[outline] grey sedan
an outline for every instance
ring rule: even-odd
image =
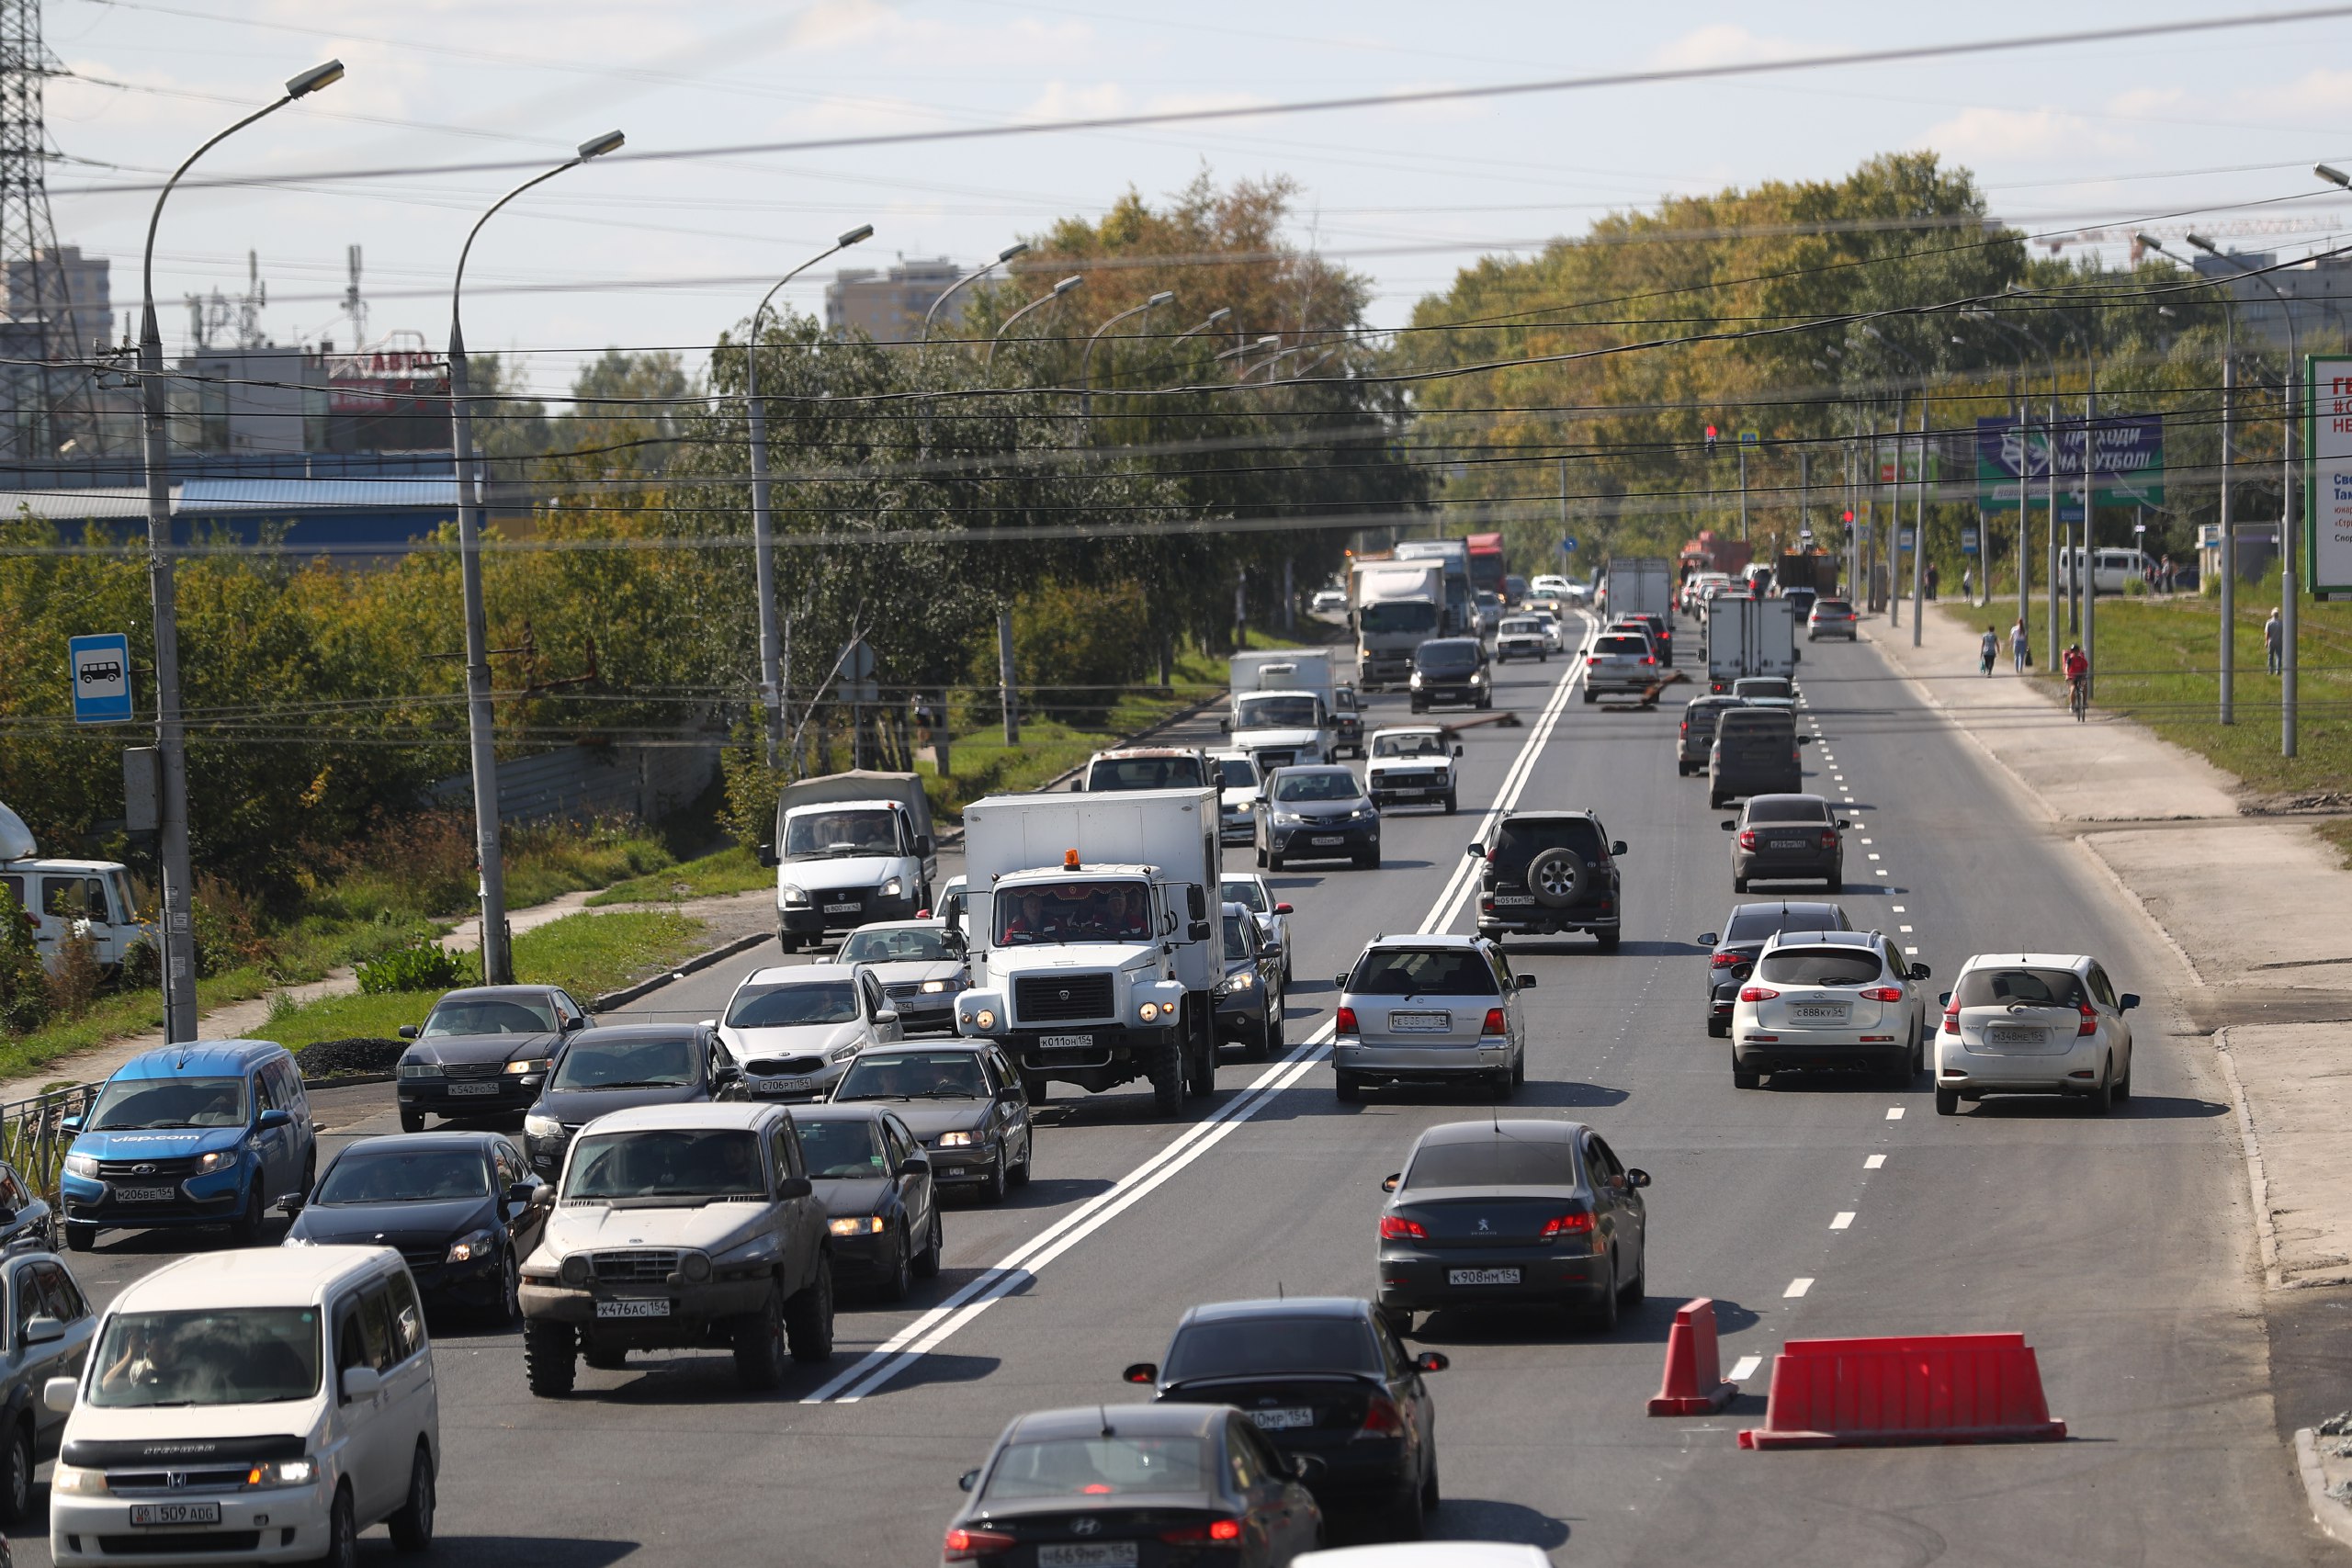
[[[1027,1184],[1035,1157],[1030,1094],[996,1046],[985,1041],[956,1041],[868,1049],[853,1063],[830,1097],[833,1104],[882,1103],[900,1118],[922,1145],[930,1163],[932,1179],[942,1188],[973,1186],[988,1202],[1001,1201],[1009,1186]]]
[[[961,931],[950,930],[945,919],[936,918],[898,922],[878,922],[861,927],[845,939],[834,961],[844,965],[865,964],[881,983],[890,1008],[899,1013],[902,1033],[954,1032],[955,997],[967,985],[967,959]]]
[[[1498,944],[1482,937],[1441,934],[1379,940],[1368,945],[1352,969],[1337,979],[1340,994],[1332,1044],[1337,1096],[1341,1102],[1355,1102],[1365,1086],[1391,1082],[1476,1081],[1487,1084],[1498,1100],[1509,1100],[1525,1078],[1525,1032],[1520,993],[1535,987],[1532,976],[1511,976]]]
[[[1279,872],[1292,860],[1349,860],[1358,869],[1379,869],[1381,817],[1349,767],[1323,763],[1276,769],[1258,804],[1256,848],[1259,868]]]

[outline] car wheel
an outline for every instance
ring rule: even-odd
[[[1508,1067],[1496,1070],[1487,1075],[1489,1090],[1492,1097],[1497,1102],[1507,1102],[1512,1097],[1515,1087],[1513,1074]]]
[[[1268,867],[1268,854],[1264,847],[1257,847],[1255,851],[1255,864],[1261,871]]]
[[[1762,1075],[1758,1069],[1741,1066],[1735,1059],[1732,1073],[1735,1088],[1738,1089],[1755,1089],[1759,1088]]]
[[[1008,1168],[1008,1183],[1015,1188],[1026,1188],[1032,1179],[1032,1161],[1034,1157],[1034,1139],[1024,1139],[1023,1156],[1018,1161],[1011,1163]],[[1006,1139],[1009,1146],[1010,1134]]]
[[[1335,1090],[1338,1100],[1342,1103],[1356,1103],[1360,1101],[1362,1091],[1361,1080],[1355,1073],[1343,1069],[1335,1069]]]
[[[982,1199],[989,1203],[999,1203],[1004,1201],[1008,1188],[1008,1175],[1005,1151],[1002,1143],[992,1145],[990,1163],[980,1190]]]
[[[605,1345],[588,1334],[578,1334],[578,1339],[581,1360],[591,1370],[605,1371],[618,1371],[626,1370],[628,1353],[625,1347]]]
[[[1368,854],[1351,857],[1351,863],[1356,870],[1378,870],[1381,863],[1377,849]]]
[[[571,1394],[576,1380],[577,1334],[571,1325],[554,1322],[526,1322],[523,1337],[526,1377],[531,1393],[547,1399]]]
[[[27,1518],[32,1508],[36,1459],[29,1415],[14,1426],[10,1434],[5,1488],[0,1488],[0,1522],[13,1526]]]
[[[758,1393],[776,1389],[783,1380],[786,1351],[786,1333],[783,1310],[776,1292],[771,1289],[758,1311],[739,1321],[734,1330],[732,1348],[737,1377],[743,1386]]]
[[[1033,1108],[1046,1103],[1048,1097],[1050,1080],[1041,1074],[1024,1073],[1019,1075],[1021,1085],[1024,1097]]]
[[[834,1294],[830,1256],[820,1256],[816,1279],[784,1305],[784,1320],[793,1359],[805,1364],[830,1361],[833,1352],[834,1323]]]
[[[517,1260],[509,1247],[503,1252],[502,1265],[502,1290],[498,1318],[501,1326],[511,1326],[521,1321],[521,1306],[519,1295],[519,1271]]]
[[[401,1131],[408,1134],[422,1133],[426,1125],[426,1112],[420,1111],[412,1111],[402,1107],[400,1112],[400,1123]]]
[[[1244,1056],[1248,1061],[1268,1061],[1273,1053],[1276,1026],[1274,1013],[1278,1004],[1270,997],[1266,1015],[1260,1020],[1252,1039],[1245,1044]]]
[[[1720,795],[1711,793],[1708,798],[1708,805],[1710,809],[1723,809],[1727,803],[1725,799]]]
[[[1582,699],[1588,705],[1597,703],[1597,694],[1588,687],[1582,694]]]
[[[1746,894],[1749,889],[1749,878],[1736,875],[1733,879],[1736,893]]]
[[[1415,1483],[1404,1490],[1391,1506],[1386,1532],[1392,1539],[1409,1541],[1422,1540],[1426,1532],[1425,1502],[1421,1486]]]
[[[1730,1031],[1728,1021],[1711,1018],[1707,1022],[1706,1032],[1710,1038],[1728,1038]]]
[[[72,1222],[62,1224],[66,1247],[70,1251],[86,1253],[94,1248],[99,1227],[95,1224]]]
[[[1184,1087],[1183,1046],[1172,1043],[1153,1052],[1147,1065],[1147,1072],[1153,1089],[1155,1111],[1163,1117],[1182,1113]]]
[[[2113,1084],[2108,1074],[2108,1067],[2103,1066],[2101,1079],[2097,1088],[2085,1097],[2086,1102],[2085,1108],[2087,1113],[2094,1115],[2105,1115],[2111,1110],[2113,1100]]]
[[[232,1237],[239,1246],[254,1247],[261,1244],[266,1224],[266,1213],[259,1187],[260,1176],[256,1171],[248,1190],[248,1197],[243,1211],[232,1226]]]
[[[1907,1088],[1913,1077],[1913,1051],[1905,1046],[1890,1055],[1882,1064],[1881,1075],[1886,1087],[1893,1089]]]
[[[1934,1090],[1936,1114],[1948,1117],[1957,1115],[1960,1104],[1960,1097],[1957,1089],[1939,1087]]]
[[[924,1247],[913,1258],[912,1270],[917,1278],[929,1279],[937,1277],[941,1269],[944,1247],[943,1225],[935,1197]]]
[[[1609,1276],[1597,1297],[1589,1305],[1586,1313],[1587,1325],[1589,1331],[1598,1334],[1613,1334],[1619,1326],[1619,1286],[1616,1275],[1615,1254],[1611,1252],[1609,1265]]]
[[[881,1282],[878,1293],[881,1299],[889,1303],[898,1303],[905,1300],[911,1287],[911,1244],[902,1224],[893,1230],[893,1251],[888,1269]]]
[[[1283,856],[1269,852],[1261,863],[1265,869],[1279,873],[1284,869],[1285,863]]]
[[[1596,932],[1598,951],[1604,953],[1612,953],[1619,951],[1622,939],[1621,930],[1611,929]]]
[[[1641,1264],[1631,1280],[1619,1286],[1618,1298],[1622,1307],[1637,1308],[1645,1301],[1646,1293],[1646,1254],[1645,1246],[1641,1258]]]
[[[1437,1461],[1433,1452],[1430,1459],[1421,1484],[1422,1506],[1425,1513],[1435,1510],[1442,1504]]]
[[[433,1543],[436,1501],[435,1479],[427,1448],[420,1441],[413,1460],[411,1479],[403,1504],[387,1521],[395,1550],[404,1553],[417,1553],[429,1551]]]
[[[1456,815],[1458,808],[1458,797],[1456,792],[1449,792],[1444,799],[1443,808],[1446,815]]]
[[[2127,1055],[2125,1069],[2120,1078],[2117,1080],[2112,1097],[2118,1101],[2130,1100],[2132,1094],[2132,1069],[2131,1060]]]
[[[357,1533],[354,1506],[349,1490],[346,1486],[338,1488],[330,1511],[328,1540],[325,1551],[317,1561],[322,1568],[358,1568]]]
[[[1521,1053],[1514,1060],[1510,1071],[1511,1085],[1514,1089],[1523,1086],[1526,1080],[1526,1064],[1523,1047]]]

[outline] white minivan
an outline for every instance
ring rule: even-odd
[[[198,1255],[165,1266],[128,1287],[107,1309],[81,1376],[50,1380],[43,1398],[68,1417],[51,1487],[51,1551],[55,1563],[313,1562],[356,1564],[358,1530],[385,1520],[400,1550],[421,1551],[432,1541],[439,1446],[437,1393],[421,1301],[401,1254],[384,1247],[293,1247]]]
[[[2096,592],[2104,594],[2123,594],[2129,582],[2143,580],[2152,558],[2139,549],[2101,547],[2093,551],[2082,551],[2068,546],[2059,551],[2059,581],[2080,587],[2079,557],[2087,556],[2091,559],[2092,578]]]

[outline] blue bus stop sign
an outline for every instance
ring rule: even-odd
[[[1572,536],[1566,536],[1561,539],[1559,547],[1564,554],[1574,552],[1577,547],[1577,541]]]
[[[69,671],[75,720],[79,725],[129,722],[134,717],[128,639],[124,634],[97,634],[69,638]]]

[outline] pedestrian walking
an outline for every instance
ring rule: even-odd
[[[1927,566],[1924,575],[1924,585],[1925,598],[1930,602],[1937,601],[1939,581],[1939,572],[1938,567],[1932,562]]]
[[[2268,673],[2278,675],[2282,672],[2283,654],[2283,628],[2278,609],[2274,606],[2264,627]]]
[[[2161,591],[2169,596],[2175,590],[2176,568],[2167,553],[2162,558],[2159,568],[2159,580]]]
[[[1999,637],[1994,626],[1988,624],[1980,641],[1980,673],[1988,678],[1992,673],[1999,650]]]
[[[2010,635],[2010,643],[2015,673],[2022,675],[2030,668],[2031,662],[2030,636],[2024,618],[2019,618],[2013,626]]]
[[[1973,599],[1973,568],[1964,569],[1962,584],[1964,599]]]

